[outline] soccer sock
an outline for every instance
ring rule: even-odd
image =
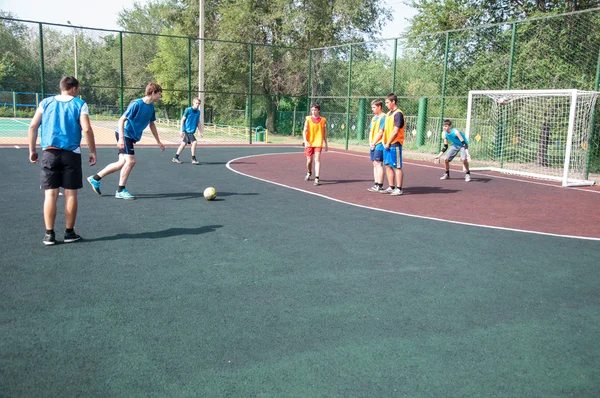
[[[46,234],[54,234],[54,230],[52,229],[48,230],[47,228],[46,230]]]
[[[103,178],[101,177],[97,174],[96,173],[93,177],[93,178],[95,181],[99,181]]]
[[[125,186],[118,186],[118,192],[122,192],[125,188]]]
[[[466,174],[470,174],[470,170],[466,172]]]
[[[177,159],[179,158],[179,154],[176,153],[174,157]]]
[[[66,228],[65,231],[65,233],[72,233],[74,232],[74,228]]]

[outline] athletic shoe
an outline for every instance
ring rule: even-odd
[[[129,200],[133,200],[136,198],[125,189],[122,190],[124,191],[119,192],[117,191],[115,195],[115,198]]]
[[[96,194],[101,195],[100,187],[101,183],[101,181],[97,181],[92,177],[94,176],[91,176],[87,178],[87,180]]]
[[[317,176],[314,180],[314,186],[316,186],[320,185],[320,181],[318,177]]]
[[[395,188],[390,194],[392,196],[398,196],[403,194],[403,190],[399,188]]]
[[[177,158],[175,156],[172,160],[173,163],[177,163],[179,164],[183,163]]]
[[[388,189],[383,190],[383,189],[379,191],[380,193],[387,194],[391,194],[394,190],[390,187],[386,188]]]
[[[446,173],[441,177],[440,176],[440,180],[444,180],[449,179],[449,175],[450,174]]]
[[[65,232],[64,238],[64,242],[67,243],[71,243],[81,239],[81,236],[76,233],[73,231],[71,232]]]
[[[470,182],[471,181],[471,177],[470,174],[466,174],[465,176],[465,180],[466,182]]]
[[[194,159],[190,162],[195,165],[200,165],[200,162],[198,160]]]
[[[369,188],[368,189],[369,192],[379,192],[383,191],[383,188],[378,185],[375,185]]]
[[[55,233],[45,233],[43,240],[44,245],[48,246],[49,245],[55,245],[56,241],[55,237]]]
[[[308,172],[305,177],[305,181],[309,181],[311,176],[310,172],[309,174]]]

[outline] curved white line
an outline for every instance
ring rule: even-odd
[[[302,152],[285,152],[283,153],[275,153],[261,154],[245,156],[233,159],[227,162],[226,167],[233,172],[247,177],[301,192],[317,196],[337,202],[366,209],[374,210],[388,213],[401,215],[409,217],[424,219],[441,222],[477,227],[501,230],[534,234],[557,237],[588,240],[596,241],[600,241],[600,238],[557,234],[535,231],[494,226],[470,223],[431,217],[415,215],[411,214],[362,205],[337,199],[321,194],[279,183],[243,173],[234,169],[229,165],[233,162],[244,159],[260,156],[291,154],[297,154]],[[423,167],[433,167],[431,166],[422,165]],[[359,155],[350,154],[358,157]],[[341,152],[336,152],[339,153],[346,154]],[[415,164],[420,167],[421,165]]]

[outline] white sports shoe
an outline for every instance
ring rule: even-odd
[[[449,175],[450,174],[446,173],[441,177],[440,176],[440,180],[444,180],[449,179]]]
[[[379,191],[380,193],[387,194],[391,194],[394,190],[390,187],[387,188],[387,189]]]
[[[471,181],[471,177],[470,174],[466,174],[465,176],[465,180],[466,182],[470,182]]]

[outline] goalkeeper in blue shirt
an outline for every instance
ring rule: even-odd
[[[443,136],[444,144],[440,153],[435,157],[434,162],[439,162],[440,158],[449,148],[448,152],[445,156],[444,162],[445,166],[445,174],[439,179],[445,180],[450,178],[450,163],[459,152],[463,165],[463,169],[465,172],[465,181],[467,182],[471,181],[469,165],[468,141],[462,132],[457,129],[452,127],[452,121],[448,119],[443,121]],[[450,149],[449,147],[449,141],[451,144]]]

